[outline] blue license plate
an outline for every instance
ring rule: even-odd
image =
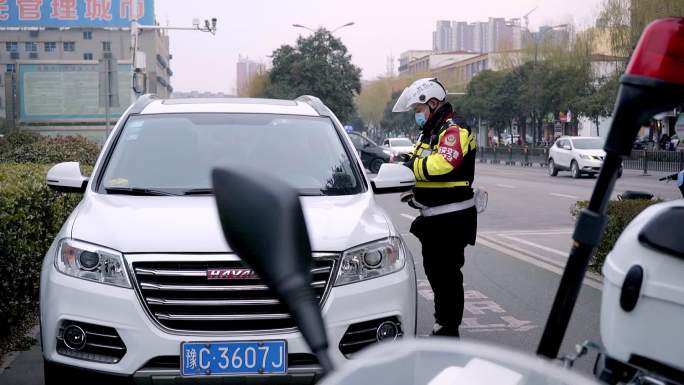
[[[205,342],[181,343],[181,375],[186,376],[237,375],[282,374],[287,373],[287,345],[285,341],[253,341],[248,342]]]

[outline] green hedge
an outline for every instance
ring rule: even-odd
[[[33,133],[20,131],[6,136],[4,143],[0,143],[0,162],[50,164],[68,161],[78,161],[82,163],[91,165],[95,163],[100,150],[99,146],[83,137],[79,136],[57,136],[53,137],[43,136]]]
[[[595,251],[589,266],[590,270],[600,273],[602,267],[606,257],[612,249],[622,232],[633,219],[646,208],[654,204],[662,202],[661,200],[625,200],[621,201],[610,201],[607,209],[608,219],[606,228],[602,236],[601,243]],[[588,201],[579,201],[572,210],[572,215],[576,218],[580,211],[588,206]]]
[[[66,194],[54,192],[46,184],[46,175],[50,165],[0,163],[0,278],[0,289],[2,293],[0,297],[0,316],[5,324],[5,330],[23,321],[26,316],[34,313],[37,302],[41,264],[44,256],[59,229],[82,197],[78,194]]]

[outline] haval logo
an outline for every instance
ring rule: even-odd
[[[250,269],[244,269],[234,268],[232,269],[207,269],[206,275],[208,280],[222,280],[243,279],[247,279],[258,278],[254,271]]]

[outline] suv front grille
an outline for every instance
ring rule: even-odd
[[[279,302],[273,292],[256,277],[238,277],[234,276],[229,279],[207,279],[207,270],[216,269],[249,269],[242,261],[236,260],[206,261],[155,262],[149,261],[133,262],[132,266],[137,287],[144,305],[152,316],[165,328],[178,331],[205,332],[244,332],[277,330],[294,328],[295,325],[284,305]],[[314,290],[318,301],[322,305],[335,268],[335,256],[314,257],[312,272]]]

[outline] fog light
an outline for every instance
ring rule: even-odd
[[[376,333],[378,341],[391,340],[395,340],[399,334],[399,330],[397,324],[393,322],[389,321],[384,321],[377,329],[377,333]]]
[[[86,336],[84,331],[79,327],[74,325],[70,325],[64,329],[63,336],[64,342],[67,347],[73,350],[81,350],[85,346],[86,340]]]

